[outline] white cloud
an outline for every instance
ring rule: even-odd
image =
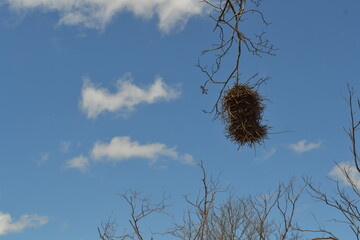
[[[44,163],[48,161],[50,157],[49,153],[40,153],[40,158],[36,160],[36,162],[38,166],[42,166]]]
[[[289,147],[296,152],[301,153],[310,151],[321,147],[322,143],[319,141],[315,143],[307,143],[307,140],[303,140],[291,145],[290,143]]]
[[[355,166],[350,162],[342,162],[340,163],[339,163],[329,172],[329,176],[333,177],[337,180],[339,180],[342,184],[347,185],[349,186],[353,184],[358,188],[360,188],[360,174],[357,170]]]
[[[48,217],[34,214],[30,215],[22,215],[19,220],[15,221],[14,221],[9,213],[6,213],[0,212],[0,236],[5,235],[11,233],[21,232],[22,231],[26,228],[35,227],[39,227],[45,224],[49,221]]]
[[[119,13],[125,11],[130,11],[136,16],[147,18],[152,18],[155,14],[159,19],[158,27],[166,33],[175,28],[182,28],[186,23],[190,17],[201,14],[205,4],[198,0],[3,0],[12,9],[16,11],[36,10],[40,10],[44,12],[58,12],[60,16],[58,24],[71,25],[79,25],[89,28],[104,29],[109,22]]]
[[[117,93],[110,93],[107,89],[94,86],[91,82],[89,78],[85,78],[82,90],[80,105],[80,108],[86,113],[88,118],[95,118],[101,113],[106,111],[113,112],[122,110],[131,111],[133,110],[135,106],[141,103],[146,103],[150,104],[162,100],[168,100],[176,98],[179,96],[179,92],[167,86],[160,77],[156,78],[153,84],[147,89],[143,89],[133,84],[131,80],[131,76],[127,75],[124,79],[120,79],[117,83]]]
[[[68,153],[70,149],[71,143],[72,142],[66,141],[61,141],[60,144],[60,151],[63,153]]]
[[[74,158],[73,158],[67,161],[65,167],[68,168],[74,168],[79,170],[84,173],[88,170],[89,162],[88,158],[82,155],[79,156]]]
[[[261,161],[265,161],[271,158],[277,151],[277,149],[273,148],[272,149],[268,151],[267,149],[264,154],[262,154],[264,155],[260,157],[255,160]]]
[[[106,161],[119,162],[135,158],[141,158],[149,160],[151,164],[155,163],[162,157],[170,158],[181,162],[185,164],[194,164],[194,160],[192,156],[188,154],[181,155],[177,152],[175,148],[168,148],[165,144],[159,143],[154,143],[141,145],[138,141],[131,141],[130,137],[126,136],[113,137],[110,143],[103,143],[97,142],[94,146],[91,153],[92,156],[95,161]]]

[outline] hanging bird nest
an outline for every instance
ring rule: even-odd
[[[265,107],[262,96],[252,87],[248,85],[238,84],[236,83],[232,88],[228,89],[225,93],[221,103],[221,117],[226,125],[226,137],[241,147],[247,145],[250,147],[254,147],[262,142],[267,138],[268,126],[261,123],[263,111]]]

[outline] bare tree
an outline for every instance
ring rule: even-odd
[[[303,188],[296,192],[294,183],[292,180],[288,185],[280,184],[276,190],[264,195],[243,197],[237,197],[231,193],[223,203],[214,204],[211,197],[206,216],[204,218],[203,210],[199,204],[190,204],[193,208],[188,211],[184,219],[182,224],[177,224],[175,230],[171,231],[172,235],[181,240],[258,240],[278,239],[284,240],[291,239],[293,240],[301,238],[297,230],[293,228],[295,208]]]
[[[111,219],[102,224],[102,228],[98,228],[99,238],[103,240],[107,240],[122,239],[120,240],[132,239],[143,240],[143,233],[141,232],[139,223],[145,218],[152,214],[157,213],[162,213],[167,206],[166,201],[169,197],[164,196],[161,202],[153,203],[149,197],[143,197],[136,191],[127,191],[119,196],[126,201],[130,207],[131,215],[130,219],[128,221],[132,229],[132,233],[127,233],[125,229],[123,234],[119,235],[116,234],[117,224],[115,220]]]
[[[342,187],[338,180],[333,180],[336,187],[335,194],[329,194],[321,190],[320,186],[316,186],[312,183],[310,179],[304,179],[308,187],[309,191],[308,191],[311,197],[322,202],[326,205],[336,210],[340,213],[340,216],[331,218],[331,221],[333,221],[344,226],[343,230],[347,228],[347,229],[351,230],[355,237],[355,239],[360,239],[360,225],[359,198],[360,197],[358,187],[354,181],[351,176],[352,174],[349,168],[338,165],[348,184],[350,184],[352,191],[349,191],[350,188]],[[300,231],[305,232],[312,233],[319,236],[310,239],[340,239],[333,231],[329,230],[322,226],[319,226],[318,229],[313,230],[305,229],[299,229]]]
[[[252,16],[258,17],[265,27],[270,24],[265,18],[264,14],[259,10],[262,0],[221,0],[217,1],[203,0],[212,10],[209,17],[215,22],[214,32],[218,32],[219,42],[214,44],[211,48],[204,50],[201,54],[214,54],[215,59],[213,63],[210,67],[199,62],[197,65],[206,76],[208,78],[201,87],[203,94],[208,93],[208,84],[216,84],[221,86],[218,97],[212,109],[207,113],[214,113],[216,119],[220,114],[220,102],[226,88],[230,82],[240,83],[240,61],[243,49],[245,49],[253,55],[260,56],[264,54],[269,55],[274,55],[275,48],[265,36],[265,32],[257,33],[247,33],[242,28],[241,23]],[[227,57],[234,60],[230,60],[232,66],[224,79],[218,81],[216,74],[220,71],[223,62]],[[259,85],[268,79],[267,77],[261,77],[253,86]],[[258,77],[258,74],[254,74],[251,78],[243,82],[244,84],[248,83]]]
[[[185,196],[185,200],[188,206],[188,208],[181,224],[175,222],[175,227],[167,233],[179,239],[188,240],[205,240],[208,230],[208,223],[212,212],[215,206],[215,202],[217,193],[221,191],[218,186],[219,184],[219,178],[214,179],[212,178],[208,179],[207,173],[202,162],[201,162],[196,165],[201,169],[202,175],[202,189],[194,201],[190,200],[188,195]]]
[[[288,184],[280,184],[276,190],[263,195],[233,198],[232,196],[226,201],[218,207],[214,209],[210,223],[209,234],[212,240],[218,239],[255,240],[279,239],[283,240],[290,239],[301,239],[297,232],[292,227],[294,221],[294,217],[296,205],[302,192],[302,188],[295,190],[295,183],[292,179]]]
[[[174,239],[187,240],[275,240],[295,240],[300,239],[299,231],[292,226],[296,225],[294,218],[296,205],[302,193],[303,188],[299,189],[295,187],[295,181],[291,180],[288,184],[280,184],[276,190],[263,195],[241,197],[237,197],[232,193],[227,190],[219,188],[219,178],[208,177],[207,173],[202,163],[197,164],[202,173],[202,187],[198,194],[193,201],[189,195],[184,196],[187,209],[180,223],[175,223],[173,227],[165,233],[166,239],[170,237]],[[150,198],[141,198],[137,192],[130,192],[120,196],[129,204],[131,215],[129,222],[133,231],[129,234],[125,229],[123,234],[116,235],[116,222],[111,219],[103,224],[102,228],[98,230],[100,239],[105,240],[121,239],[122,240],[131,239],[144,240],[143,234],[140,229],[140,221],[144,218],[156,212],[161,212],[165,209],[166,205],[163,200],[156,204],[150,203]],[[226,193],[229,195],[223,203],[216,199],[219,193]]]
[[[327,193],[320,188],[320,186],[316,186],[309,178],[305,179],[305,182],[308,187],[308,191],[311,197],[336,210],[340,215],[340,216],[332,218],[333,221],[344,226],[351,231],[355,239],[360,239],[360,183],[358,174],[360,173],[359,162],[359,156],[357,150],[357,132],[360,128],[360,120],[356,116],[356,109],[360,110],[360,99],[354,99],[355,90],[348,85],[348,96],[347,103],[349,107],[350,123],[350,127],[345,130],[350,140],[351,144],[350,148],[354,165],[346,164],[336,164],[336,167],[341,174],[341,182],[337,179],[330,179],[335,185],[335,194],[331,194]],[[300,231],[314,234],[319,236],[311,239],[332,239],[336,240],[340,238],[332,231],[320,226],[318,229],[312,230],[300,230]]]
[[[175,228],[168,233],[180,240],[263,240],[274,239],[289,240],[301,239],[297,230],[293,228],[294,222],[294,217],[296,205],[303,191],[303,187],[299,188],[295,188],[295,181],[291,180],[288,184],[280,184],[276,190],[263,195],[243,197],[237,197],[231,192],[219,189],[218,185],[219,183],[218,178],[208,180],[205,169],[202,164],[200,165],[203,174],[202,183],[202,191],[193,202],[186,196],[185,198],[189,208],[184,216],[181,224],[175,224]],[[228,194],[227,198],[223,203],[216,201],[217,194],[223,192]]]

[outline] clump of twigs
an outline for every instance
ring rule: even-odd
[[[247,145],[250,147],[254,147],[258,144],[262,143],[265,138],[266,140],[269,127],[266,125],[262,124],[262,116],[265,108],[264,99],[253,86],[246,84],[241,84],[235,83],[233,87],[227,90],[224,95],[221,102],[221,119],[226,123],[226,137],[241,147]]]

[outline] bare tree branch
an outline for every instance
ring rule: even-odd
[[[176,224],[175,229],[168,232],[173,236],[182,240],[267,240],[272,239],[291,240],[300,239],[300,236],[292,226],[295,226],[294,219],[296,204],[302,193],[303,187],[299,191],[295,189],[295,183],[293,179],[288,185],[282,184],[274,191],[264,195],[244,197],[236,197],[230,192],[227,199],[224,203],[217,204],[215,200],[217,184],[213,185],[212,182],[203,181],[203,194],[194,201],[190,201],[187,196],[186,201],[191,207],[183,219],[183,224]],[[203,204],[207,202],[207,207]]]
[[[213,53],[215,58],[214,62],[210,68],[209,67],[198,62],[197,67],[206,75],[207,79],[201,87],[203,94],[208,93],[208,84],[216,84],[221,86],[218,97],[213,107],[210,111],[203,111],[209,113],[214,113],[216,119],[220,114],[219,103],[227,86],[233,81],[238,84],[240,80],[240,61],[244,46],[247,51],[256,56],[269,55],[274,55],[275,49],[268,39],[265,38],[265,32],[261,32],[260,34],[249,34],[244,32],[241,28],[241,24],[249,16],[258,16],[265,27],[270,24],[266,19],[263,13],[258,8],[261,4],[261,0],[221,0],[217,1],[203,0],[203,2],[211,7],[213,12],[208,16],[215,22],[215,26],[213,30],[218,32],[219,42],[213,45],[213,47],[202,51],[202,54]],[[220,71],[223,61],[227,57],[231,58],[234,57],[233,64],[229,71],[224,80],[216,80],[216,74]],[[261,82],[263,82],[269,78],[262,78]],[[256,74],[250,79],[253,79]]]
[[[349,129],[345,129],[345,130],[351,141],[351,148],[350,148],[352,153],[354,162],[358,172],[360,172],[360,169],[359,164],[360,158],[357,151],[357,139],[356,132],[359,131],[360,127],[360,118],[358,121],[355,117],[354,103],[354,96],[355,92],[353,88],[348,84],[347,86],[348,88],[348,98],[347,102],[349,106],[350,114],[350,125]],[[358,108],[360,111],[360,99],[357,99],[356,103],[357,101]]]
[[[214,202],[216,198],[216,194],[221,191],[218,187],[219,182],[218,178],[214,179],[212,177],[208,178],[206,171],[202,162],[196,164],[200,169],[202,173],[202,188],[201,193],[197,196],[196,200],[190,200],[188,195],[185,196],[185,201],[192,209],[188,209],[187,213],[183,218],[183,224],[175,224],[175,228],[169,232],[173,236],[180,239],[199,240],[205,240],[207,231],[208,223],[211,212],[214,207]]]
[[[155,213],[162,213],[168,205],[166,203],[168,196],[163,196],[162,200],[154,204],[149,197],[141,197],[140,192],[130,190],[124,193],[118,195],[127,202],[130,208],[131,216],[128,221],[133,231],[132,233],[125,233],[121,235],[116,235],[116,224],[115,220],[110,219],[102,225],[102,229],[98,228],[99,237],[104,240],[122,239],[120,240],[133,239],[144,240],[139,224],[143,219]]]
[[[172,229],[161,235],[171,236],[176,239],[185,240],[269,240],[273,239],[282,240],[297,240],[301,239],[298,228],[293,227],[297,224],[294,219],[296,206],[304,188],[295,188],[295,181],[291,180],[288,184],[280,184],[276,190],[263,195],[250,196],[244,197],[236,197],[233,193],[219,189],[219,178],[215,178],[209,177],[201,161],[198,165],[202,174],[201,180],[202,186],[197,196],[192,200],[189,195],[185,195],[185,202],[188,208],[184,215],[181,223],[176,223]],[[130,208],[130,219],[128,220],[133,231],[128,234],[125,229],[123,235],[116,235],[116,221],[111,219],[98,229],[100,239],[105,240],[113,240],[117,239],[126,240],[130,239],[135,240],[144,240],[144,236],[141,230],[140,221],[154,213],[161,212],[166,208],[165,198],[158,203],[152,203],[149,198],[143,198],[137,191],[129,191],[120,195],[127,203]],[[219,192],[226,192],[229,194],[227,198],[224,202],[218,202],[217,197]]]
[[[358,207],[359,201],[357,198],[359,197],[358,186],[356,186],[354,181],[351,179],[351,175],[348,168],[342,167],[338,165],[346,178],[348,183],[353,191],[349,192],[345,187],[341,187],[339,182],[336,180],[332,180],[335,184],[336,188],[334,197],[322,191],[319,186],[317,187],[312,183],[310,179],[304,179],[304,180],[308,187],[308,192],[311,197],[322,202],[328,206],[332,208],[337,210],[344,218],[334,218],[330,220],[346,226],[352,231],[356,239],[360,239],[360,212]],[[314,238],[317,239],[338,239],[332,231],[326,230],[320,226],[318,230],[302,230],[309,232],[326,234],[326,238]]]

